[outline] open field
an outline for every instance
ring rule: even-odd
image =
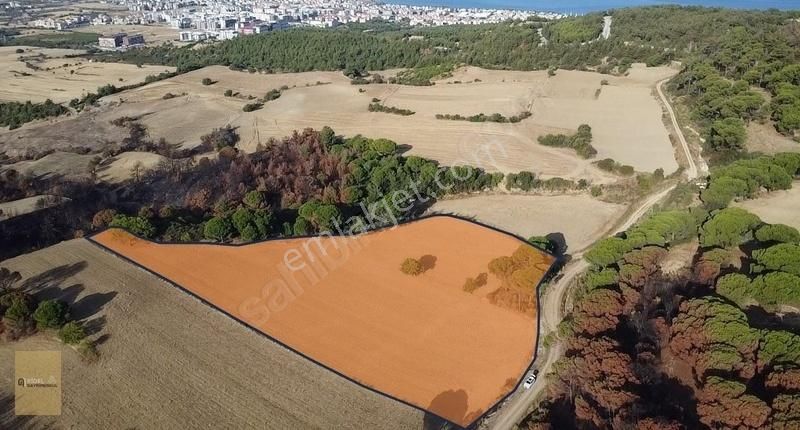
[[[62,202],[60,198],[56,196],[42,195],[36,195],[38,196],[27,197],[22,199],[0,203],[0,221],[12,218],[18,216],[34,212],[51,206],[60,204]],[[48,198],[54,199],[48,202]]]
[[[546,72],[491,71],[473,68],[459,69],[455,77],[431,87],[417,87],[383,84],[354,87],[340,72],[318,72],[267,75],[233,71],[215,65],[103,99],[103,106],[88,114],[96,125],[123,116],[140,117],[154,138],[164,137],[170,142],[194,147],[202,135],[227,123],[239,128],[242,149],[251,151],[271,137],[283,137],[298,129],[329,125],[341,134],[388,138],[411,148],[408,154],[428,157],[446,164],[472,164],[494,171],[512,172],[531,170],[546,177],[585,178],[597,183],[613,182],[617,177],[592,166],[592,160],[579,159],[572,150],[540,146],[535,139],[547,133],[573,133],[582,122],[592,126],[599,159],[609,157],[645,172],[661,167],[669,174],[677,168],[668,134],[661,120],[662,112],[653,90],[656,81],[675,73],[674,69],[634,67],[628,77],[617,77],[588,72],[559,71],[555,77],[548,78]],[[456,114],[499,113],[509,116],[531,109],[533,116],[517,124],[479,123],[437,120],[435,114]],[[38,136],[63,127],[75,130],[70,121],[82,122],[81,117],[63,119],[43,130],[35,124],[0,135],[0,143],[16,142],[21,135],[34,142]],[[249,96],[262,97],[268,90],[289,86],[279,99],[266,103],[262,109],[247,113],[241,111]],[[384,105],[414,110],[416,114],[407,117],[366,111],[373,98],[381,99]],[[82,141],[84,145],[103,145],[101,138],[88,139],[65,130],[62,134],[68,142]],[[228,89],[240,93],[240,97],[226,97],[222,94]],[[447,84],[460,78],[465,82],[479,78],[481,82]],[[206,77],[217,82],[206,87],[200,83]],[[165,93],[187,95],[164,100]],[[600,85],[605,78],[610,85]],[[96,136],[102,134],[84,130]]]
[[[774,154],[782,152],[800,152],[800,142],[796,142],[789,138],[778,133],[772,124],[760,124],[756,122],[750,122],[747,127],[747,133],[746,146],[748,151],[755,152],[761,152],[767,154]]]
[[[497,194],[438,201],[430,208],[429,212],[448,213],[468,217],[527,238],[536,235],[543,236],[554,233],[562,233],[568,247],[566,251],[572,253],[582,250],[601,237],[615,220],[625,212],[625,206],[602,202],[585,195],[541,196],[515,195]]]
[[[484,286],[472,293],[463,290],[466,279],[488,271],[488,263],[496,257],[509,256],[521,247],[530,254],[531,271],[525,282],[529,297],[551,264],[553,259],[514,237],[453,217],[433,217],[351,238],[286,239],[234,247],[209,244],[158,244],[138,239],[121,230],[108,230],[93,237],[94,241],[172,281],[228,313],[316,361],[370,387],[417,406],[465,427],[513,389],[534,357],[537,332],[535,309],[523,312],[492,301],[493,293],[503,288],[499,279],[491,275]],[[426,271],[416,277],[402,273],[399,266],[407,257],[420,258]]]
[[[788,190],[771,192],[760,198],[734,203],[734,206],[740,207],[749,211],[757,215],[765,222],[772,224],[781,223],[800,229],[800,182],[795,181],[792,189]]]
[[[88,92],[95,92],[97,88],[109,84],[120,86],[143,82],[148,75],[155,75],[167,71],[174,71],[173,67],[159,66],[144,66],[140,67],[130,64],[90,62],[82,58],[65,58],[65,55],[75,55],[83,51],[11,46],[0,48],[0,79],[4,82],[0,89],[0,101],[23,101],[42,102],[48,98],[56,102],[67,102],[72,99],[80,97]],[[41,70],[35,70],[25,66],[27,62]],[[24,54],[18,54],[14,51],[21,48],[26,50]]]
[[[37,160],[27,161],[22,161],[4,166],[0,166],[0,172],[11,169],[23,174],[41,178],[58,176],[74,180],[90,177],[89,168],[91,160],[97,155],[89,154],[79,154],[68,152],[55,152]],[[97,178],[104,181],[113,183],[125,181],[134,176],[134,167],[138,167],[140,175],[154,168],[166,158],[160,155],[146,152],[124,152],[107,160],[97,168]]]
[[[93,339],[99,339],[100,362],[93,364],[84,364],[76,352],[45,334],[13,343],[0,343],[0,424],[0,428],[53,428],[142,429],[206,428],[323,429],[331,428],[422,429],[426,418],[422,412],[360,387],[252,332],[236,322],[144,271],[116,257],[85,240],[72,240],[32,253],[5,261],[0,265],[21,272],[27,285],[42,298],[59,298],[69,303],[75,317],[87,323]],[[13,395],[13,350],[62,350],[63,366],[63,407],[61,417],[14,417],[8,396]]]

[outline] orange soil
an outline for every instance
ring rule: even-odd
[[[207,244],[158,244],[138,239],[121,230],[109,230],[94,236],[93,240],[184,287],[232,315],[311,358],[359,382],[434,413],[465,427],[513,388],[532,359],[537,337],[535,317],[491,304],[485,296],[500,286],[500,281],[490,274],[488,284],[471,294],[462,290],[465,280],[487,270],[488,261],[496,257],[510,255],[523,243],[512,237],[463,220],[446,217],[435,217],[351,238],[286,239],[236,247]],[[421,258],[429,270],[416,277],[403,274],[398,268],[406,257]],[[542,276],[552,261],[548,255],[541,253]]]

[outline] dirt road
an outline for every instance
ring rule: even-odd
[[[658,94],[665,106],[669,114],[674,129],[683,150],[688,161],[688,167],[686,170],[687,175],[690,180],[694,179],[698,177],[698,169],[690,150],[686,139],[677,121],[677,119],[673,109],[669,101],[665,95],[662,88],[664,83],[668,81],[670,78],[659,81],[656,87]]]
[[[542,299],[540,327],[540,335],[545,335],[555,329],[563,318],[563,304],[575,277],[587,270],[590,265],[582,256],[585,249],[573,255],[573,260],[564,267],[561,278],[549,287]],[[536,398],[543,392],[547,385],[545,381],[540,381],[527,390],[521,387],[507,401],[500,411],[488,421],[489,428],[496,430],[510,429],[521,421]],[[620,224],[609,232],[609,236],[625,231],[646,215],[651,208],[676,187],[673,185],[643,200]],[[552,348],[541,350],[535,366],[539,369],[540,377],[549,373],[553,364],[560,358],[563,352],[561,345],[557,345]]]

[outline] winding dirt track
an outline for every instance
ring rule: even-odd
[[[563,268],[561,278],[546,291],[541,308],[540,325],[543,333],[547,333],[555,329],[564,316],[565,309],[564,305],[569,289],[576,276],[588,269],[589,265],[582,257],[584,249],[574,254],[572,262]],[[546,380],[536,384],[530,389],[526,391],[518,391],[510,396],[507,403],[488,422],[491,428],[497,430],[511,429],[521,421],[535,400],[543,391],[546,386]],[[689,180],[697,178],[699,173],[697,166],[670,102],[663,92],[662,85],[670,79],[664,79],[656,85],[657,91],[669,115],[674,128],[689,165],[686,172]],[[642,201],[609,235],[613,235],[626,230],[632,226],[648,212],[651,208],[665,197],[677,186],[673,185],[665,189],[661,190]],[[546,350],[539,356],[536,364],[543,376],[550,372],[552,366],[563,353],[563,348],[559,345]],[[706,166],[701,157],[698,162],[703,166]]]

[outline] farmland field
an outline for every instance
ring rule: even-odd
[[[268,339],[255,335],[240,324],[142,270],[108,253],[84,239],[66,241],[42,250],[4,261],[0,266],[22,272],[24,284],[41,298],[58,298],[70,304],[73,317],[86,325],[100,352],[99,362],[91,364],[84,363],[77,352],[61,343],[51,334],[41,334],[18,341],[0,343],[0,428],[166,429],[201,428],[223,423],[230,428],[296,429],[353,428],[420,430],[428,419],[422,412],[363,388],[298,356]],[[14,417],[12,408],[14,350],[61,350],[63,360],[62,415],[58,417]]]
[[[479,221],[524,237],[543,236],[554,233],[563,234],[567,247],[566,252],[573,253],[584,249],[602,236],[614,221],[624,213],[626,206],[603,202],[585,195],[537,196],[496,194],[437,201],[430,209],[431,212],[448,213],[475,219]]]
[[[452,217],[433,217],[392,228],[348,238],[287,239],[235,247],[206,244],[158,244],[139,239],[121,230],[107,230],[91,240],[170,280],[231,315],[318,362],[372,388],[466,427],[513,389],[534,357],[537,333],[535,288],[552,262],[552,258],[512,236]],[[488,271],[490,260],[513,255],[525,261],[524,290],[535,306],[520,309],[513,300],[508,300],[507,285],[492,274],[477,291],[465,291],[465,280]],[[420,259],[425,272],[416,276],[403,273],[399,267],[407,257]]]
[[[121,86],[143,82],[148,75],[155,75],[167,71],[174,71],[173,67],[159,66],[144,66],[140,67],[130,64],[89,62],[84,58],[69,58],[65,56],[83,53],[79,50],[37,48],[33,47],[8,46],[0,48],[0,79],[4,83],[0,88],[0,101],[42,102],[49,98],[55,102],[67,102],[74,98],[79,98],[88,92],[95,92],[97,88],[109,84]],[[16,53],[16,49],[25,49],[24,53]],[[38,68],[32,70],[26,63]]]
[[[584,178],[596,183],[614,182],[618,177],[594,167],[591,160],[581,159],[570,149],[538,145],[537,138],[548,133],[572,134],[584,122],[592,127],[598,159],[609,157],[644,172],[662,168],[669,174],[677,169],[668,133],[662,122],[662,111],[652,91],[656,82],[675,73],[675,69],[634,67],[629,76],[617,77],[589,72],[560,71],[552,78],[545,72],[492,71],[469,67],[456,71],[453,77],[426,87],[384,84],[354,85],[341,72],[320,72],[264,74],[233,71],[221,66],[212,66],[104,98],[101,107],[72,118],[62,118],[51,124],[32,124],[0,135],[0,142],[10,148],[22,141],[46,144],[43,134],[60,133],[62,144],[102,147],[109,121],[124,116],[139,118],[154,139],[163,138],[172,143],[190,147],[198,144],[201,136],[215,128],[231,123],[241,135],[240,148],[250,152],[273,137],[280,138],[307,127],[319,128],[328,125],[341,134],[389,138],[409,148],[408,154],[426,157],[448,164],[468,164],[502,172],[533,171],[546,177]],[[516,115],[529,110],[533,116],[517,124],[437,120],[436,114],[456,114],[467,115],[500,113],[506,116]],[[287,86],[279,98],[252,112],[242,112],[244,105],[272,90]],[[412,116],[404,116],[368,111],[367,107],[375,98],[386,106],[415,111]],[[213,81],[213,85],[202,85],[204,77]],[[101,67],[129,67],[118,63]],[[90,127],[77,127],[89,121]],[[228,89],[234,96],[223,96]],[[177,97],[163,99],[168,93]]]

